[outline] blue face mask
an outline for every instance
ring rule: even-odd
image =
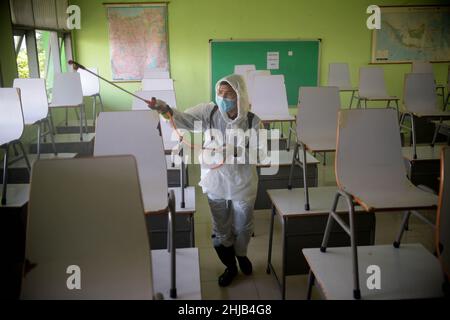
[[[236,100],[232,100],[228,99],[218,96],[216,96],[216,102],[218,106],[222,112],[228,112],[235,108],[236,106]]]

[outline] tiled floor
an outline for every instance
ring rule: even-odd
[[[196,186],[196,195],[197,211],[195,215],[195,233],[196,245],[199,249],[200,259],[200,270],[202,298],[206,300],[225,300],[229,299],[238,300],[272,300],[281,299],[280,290],[274,276],[266,274],[270,210],[255,210],[255,235],[251,240],[249,247],[249,257],[253,264],[254,270],[252,276],[246,276],[240,273],[230,286],[225,288],[218,287],[217,277],[222,273],[225,267],[220,262],[212,246],[211,237],[211,225],[210,210],[205,196],[197,185],[200,174],[200,169],[198,165],[191,165],[189,169],[190,183]],[[376,244],[391,244],[401,222],[402,212],[382,213],[376,215]],[[431,227],[413,217],[410,219],[409,231],[404,234],[403,242],[408,243],[419,242],[433,252],[433,235]],[[287,287],[286,298],[294,300],[305,298],[307,286],[307,275],[287,276]],[[319,164],[319,186],[330,185],[335,185],[334,168],[334,154],[327,154],[327,165]],[[274,230],[274,241],[281,241],[279,227]],[[314,288],[313,299],[321,299],[320,293]],[[433,217],[433,213],[429,212],[429,217]],[[323,160],[321,154],[318,159]]]

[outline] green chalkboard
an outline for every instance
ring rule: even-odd
[[[234,65],[249,64],[254,64],[257,70],[267,70],[267,52],[279,52],[279,69],[275,70],[270,70],[272,74],[284,74],[289,106],[297,106],[299,87],[306,86],[317,86],[319,82],[320,40],[292,40],[210,40],[211,64],[211,98],[214,99],[215,95],[214,87],[216,82],[222,77],[234,73]]]

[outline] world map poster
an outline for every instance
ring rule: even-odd
[[[373,31],[372,46],[372,63],[394,63],[409,62],[416,60],[439,62],[450,61],[450,6],[425,6],[419,7],[407,6],[401,7],[381,7],[381,29]]]
[[[164,4],[160,5],[140,5],[124,6],[112,5],[107,7],[107,14],[109,26],[109,38],[112,76],[113,80],[125,81],[142,80],[145,70],[152,70],[165,71],[169,69],[168,54],[167,15],[167,5]]]

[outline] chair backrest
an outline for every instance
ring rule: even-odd
[[[303,87],[299,89],[300,101],[298,106],[297,119],[297,131],[298,139],[305,142],[307,141],[322,140],[336,140],[337,124],[337,118],[340,107],[339,87]]]
[[[174,90],[174,84],[172,79],[165,78],[163,79],[148,79],[144,78],[143,80],[142,78],[142,90]]]
[[[413,61],[412,63],[412,67],[411,72],[414,73],[429,73],[433,74],[433,68],[431,63],[427,61]]]
[[[49,107],[56,106],[77,106],[83,103],[83,93],[82,89],[80,73],[76,72],[69,72],[65,73],[55,73],[54,78],[54,83],[52,91],[52,101]]]
[[[435,112],[437,108],[437,100],[435,84],[434,78],[433,74],[429,73],[411,73],[405,74],[404,87],[404,105],[407,111],[420,113]]]
[[[100,87],[99,78],[86,71],[82,69],[78,69],[80,76],[82,87],[83,96],[87,97],[90,96],[96,95],[100,93]],[[90,67],[92,68],[86,68],[90,71],[96,74],[98,74],[98,69],[94,67]]]
[[[0,145],[19,139],[22,135],[24,128],[24,121],[22,108],[20,96],[20,90],[16,88],[0,88]]]
[[[147,110],[149,111],[136,111],[104,112],[100,113],[97,124],[94,151],[94,156],[111,155],[121,155],[128,154],[133,155],[136,159],[144,204],[144,208],[146,212],[153,212],[165,210],[168,205],[168,193],[167,170],[166,160],[164,152],[162,140],[158,129],[159,117],[155,111]]]
[[[253,92],[254,80],[256,77],[261,76],[270,76],[271,74],[270,70],[249,70],[251,71],[247,71],[246,75],[244,78],[246,82],[249,99],[250,103],[252,102],[252,98],[254,94]]]
[[[139,91],[135,92],[135,94],[145,99],[149,100],[153,97],[160,99],[164,101],[172,108],[176,108],[176,101],[175,92],[172,90],[148,90],[144,91]],[[176,143],[178,137],[172,133],[174,132],[169,121],[160,116],[160,121],[162,136],[165,147],[169,148],[173,147]],[[138,99],[133,98],[132,110],[148,110],[148,106],[142,101]]]
[[[385,83],[384,74],[384,70],[380,67],[361,67],[359,74],[359,83],[358,88],[360,97],[384,97],[388,95]]]
[[[391,187],[394,191],[401,184],[407,183],[406,175],[401,143],[397,112],[392,108],[380,109],[343,110],[339,111],[338,120],[335,172],[339,187],[353,191],[365,190],[367,185],[375,187],[383,187],[388,193]]]
[[[350,88],[351,86],[349,67],[347,63],[330,63],[329,65],[328,82],[327,86],[333,86],[341,88]]]
[[[153,295],[151,255],[135,159],[130,156],[113,157],[40,160],[35,163],[32,172],[26,242],[26,257],[35,267],[24,277],[21,295],[22,299],[152,299]],[[78,290],[72,288],[78,284],[82,287]]]
[[[272,75],[268,76],[259,76],[255,77],[253,85],[252,112],[261,117],[266,116],[284,116],[289,115],[288,103],[285,84],[283,75]]]
[[[442,267],[448,281],[450,281],[450,147],[446,147],[442,149],[441,160],[441,170],[440,187],[438,208],[437,215],[437,227],[438,225],[436,236],[436,250],[440,259]]]
[[[144,72],[144,73],[143,79],[163,79],[170,78],[170,76],[169,71],[163,69],[159,69],[155,68],[157,69],[146,69]]]
[[[21,98],[24,121],[26,125],[35,123],[35,122],[46,118],[48,114],[48,99],[46,89],[45,79],[37,78],[31,78],[27,79],[19,78],[14,80],[13,86],[20,89]]]

